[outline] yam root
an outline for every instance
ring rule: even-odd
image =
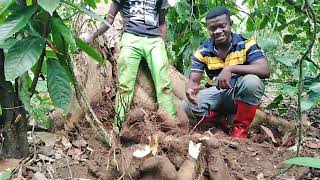
[[[193,180],[195,178],[196,174],[196,160],[195,160],[191,158],[186,160],[185,160],[181,166],[177,174],[177,180]]]
[[[169,159],[165,156],[158,156],[154,157],[150,157],[144,160],[144,161],[140,167],[141,175],[151,173],[159,173],[159,174],[163,180],[176,180],[177,173],[175,168],[174,166]]]

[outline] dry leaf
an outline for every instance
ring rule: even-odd
[[[259,173],[257,176],[257,180],[265,180],[263,173]]]
[[[305,144],[308,148],[315,149],[320,149],[320,142],[318,141],[314,142],[310,141],[306,141],[308,142],[305,142]]]
[[[275,139],[273,134],[270,129],[262,125],[259,126],[265,131],[267,135],[271,138],[272,142],[277,143]]]
[[[87,141],[82,138],[81,138],[77,140],[72,142],[72,145],[78,148],[85,147],[86,147],[88,143],[87,142]]]
[[[41,141],[45,143],[45,146],[54,146],[56,142],[57,138],[55,134],[50,133],[46,132],[36,132],[35,134]]]

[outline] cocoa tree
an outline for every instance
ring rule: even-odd
[[[71,85],[78,87],[72,68],[72,54],[77,53],[78,49],[83,50],[96,61],[103,65],[104,61],[100,54],[72,32],[60,15],[56,10],[60,7],[67,8],[87,14],[95,19],[105,22],[102,18],[84,7],[83,3],[75,4],[71,1],[49,0],[25,1],[5,0],[0,2],[0,44],[1,50],[0,73],[0,79],[1,125],[2,148],[0,152],[0,156],[17,158],[26,157],[28,154],[27,129],[28,125],[28,120],[31,119],[41,122],[46,115],[35,108],[31,102],[34,95],[38,93],[36,88],[39,81],[39,77],[45,79],[47,88],[52,102],[55,107],[63,109],[66,113],[71,99]],[[97,2],[94,1],[84,1],[84,4],[92,6]],[[89,107],[86,103],[85,107]]]

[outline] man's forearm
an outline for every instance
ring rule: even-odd
[[[225,68],[229,68],[230,72],[234,73],[235,74],[243,75],[252,74],[256,75],[262,79],[268,78],[269,76],[269,69],[267,64],[252,64],[248,65],[237,65],[225,67]]]
[[[161,34],[162,34],[162,38],[165,42],[167,38],[167,28],[166,23],[163,23],[163,24],[159,26]]]
[[[102,34],[108,30],[110,28],[105,24],[101,24],[99,28],[97,29],[99,30],[97,30],[93,33],[91,37],[93,41],[95,39]]]

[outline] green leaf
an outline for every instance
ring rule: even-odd
[[[320,82],[315,82],[317,83],[313,83],[309,88],[311,90],[315,92],[320,92]]]
[[[26,4],[27,6],[31,6],[33,2],[31,1],[33,0],[26,0]]]
[[[292,86],[288,85],[284,85],[281,90],[281,92],[285,95],[289,95],[287,96],[294,97],[296,95],[298,90],[297,87]]]
[[[310,99],[306,99],[305,101],[305,99],[301,101],[301,111],[306,111],[310,109],[311,107],[315,105],[315,102],[311,101]]]
[[[2,15],[10,6],[14,1],[15,0],[0,0],[0,15]]]
[[[103,18],[99,16],[99,15],[92,11],[86,8],[73,3],[67,0],[61,0],[61,2],[62,2],[76,9],[77,9],[82,12],[86,14],[94,19],[99,21],[105,24],[110,27],[111,27],[113,26],[109,23]]]
[[[43,126],[48,129],[52,126],[53,122],[53,120],[49,118],[46,114],[48,112],[47,109],[44,108],[40,106],[41,107],[32,109],[32,113],[31,114],[35,121],[42,125]]]
[[[38,3],[41,7],[52,15],[54,11],[55,11],[58,6],[60,2],[60,0],[38,0]]]
[[[284,43],[288,44],[297,39],[298,38],[297,35],[293,34],[295,35],[285,35],[283,39],[284,41]]]
[[[92,58],[101,64],[104,64],[105,61],[97,51],[92,47],[81,39],[82,38],[76,37],[76,42],[77,46]]]
[[[71,94],[71,88],[68,80],[67,75],[63,67],[60,65],[58,60],[53,59],[49,59],[47,62],[48,71],[47,80],[47,85],[49,94],[55,107],[57,107],[63,109],[66,114],[69,105],[71,101],[72,92]]]
[[[45,40],[43,38],[30,36],[17,42],[17,43],[10,48],[7,54],[5,62],[5,72],[6,80],[11,81],[18,77],[27,71],[31,69],[34,64],[38,61],[43,50],[45,44]]]
[[[0,35],[1,33],[0,39],[0,43],[12,36],[26,26],[29,21],[29,20],[35,12],[37,8],[36,6],[32,6],[24,9],[20,11],[15,13],[12,15],[8,17],[8,21],[0,25]]]
[[[76,49],[76,42],[73,36],[73,34],[69,29],[64,23],[62,19],[59,17],[54,17],[52,21],[53,29],[55,31],[59,32],[67,43],[68,43],[71,49],[71,50],[75,51]]]
[[[247,21],[246,28],[247,31],[251,32],[255,31],[255,23],[254,22],[250,17]]]
[[[1,173],[0,176],[0,180],[9,180],[10,179],[12,170],[11,169],[7,169]]]
[[[284,99],[282,95],[278,95],[266,108],[267,109],[275,109],[279,107],[279,105],[283,99]]]
[[[270,52],[275,49],[277,48],[278,44],[278,42],[276,38],[274,37],[264,37],[266,38],[258,39],[258,45],[266,52]]]
[[[293,56],[275,56],[275,60],[289,67],[293,66],[297,61],[297,58]]]
[[[320,159],[315,158],[311,157],[298,157],[294,158],[284,161],[284,163],[294,165],[298,165],[308,167],[316,168],[320,168]]]
[[[20,76],[19,81],[19,98],[23,104],[25,108],[28,113],[31,113],[32,109],[31,107],[30,100],[31,93],[29,92],[28,79],[28,73],[24,73],[24,74]]]
[[[7,53],[10,48],[14,45],[15,45],[18,40],[14,38],[8,38],[6,41],[0,44],[0,48],[4,49],[5,53]]]

